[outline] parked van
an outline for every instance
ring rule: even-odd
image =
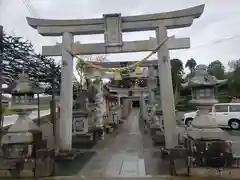
[[[240,103],[219,103],[213,105],[209,112],[209,114],[213,115],[216,120],[216,121],[220,128],[221,127],[229,127],[232,129],[240,129]],[[198,112],[198,109],[197,111],[188,113],[185,113],[183,119],[184,124],[189,126],[194,118],[195,118]]]

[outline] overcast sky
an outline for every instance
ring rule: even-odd
[[[239,47],[240,41],[240,0],[153,0],[27,0],[35,11],[30,12],[23,2],[22,0],[0,0],[0,22],[4,27],[5,31],[9,34],[13,34],[17,36],[22,36],[32,42],[35,46],[37,51],[41,52],[41,45],[47,45],[54,44],[61,41],[61,38],[42,37],[33,29],[27,25],[26,16],[38,16],[42,18],[54,18],[59,19],[63,18],[67,19],[72,18],[91,18],[102,17],[102,14],[111,13],[120,13],[123,15],[135,15],[151,13],[156,13],[182,9],[202,4],[206,5],[203,15],[198,19],[196,19],[191,27],[169,32],[170,35],[177,33],[177,37],[191,37],[191,49],[187,50],[171,51],[171,58],[180,58],[185,63],[190,58],[196,59],[198,63],[203,63],[207,64],[214,60],[220,60],[226,65],[229,60],[240,58],[240,51]],[[109,55],[107,59],[114,60],[137,60],[142,58],[147,53],[136,53],[132,54],[121,54]],[[124,40],[138,40],[149,39],[149,36],[155,36],[154,32],[139,32],[137,33],[130,33],[122,35]],[[97,42],[103,42],[103,35],[91,35],[93,36],[75,37],[75,40],[82,43]]]

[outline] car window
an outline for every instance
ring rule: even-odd
[[[226,105],[216,105],[215,107],[215,111],[218,112],[228,112],[228,106]]]
[[[230,105],[230,112],[240,112],[240,105]]]

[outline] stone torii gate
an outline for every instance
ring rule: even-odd
[[[60,99],[60,109],[61,107],[59,127],[61,132],[59,139],[60,150],[67,151],[71,151],[72,139],[72,92],[73,62],[73,58],[67,50],[71,50],[74,54],[89,55],[93,54],[116,53],[150,51],[156,48],[157,44],[160,44],[167,36],[167,29],[181,28],[190,26],[195,18],[199,18],[203,12],[205,6],[203,5],[198,6],[182,10],[163,13],[133,16],[126,16],[122,17],[121,14],[105,14],[102,18],[73,20],[58,20],[27,18],[28,24],[33,28],[38,30],[38,33],[44,36],[62,36],[62,44],[50,46],[43,46],[42,50],[42,54],[46,56],[62,56],[62,75]],[[162,107],[164,118],[166,145],[167,149],[173,148],[175,145],[174,139],[176,139],[174,135],[176,123],[175,120],[175,109],[171,78],[171,72],[168,49],[174,49],[189,48],[189,38],[181,38],[177,39],[171,39],[160,48],[157,53],[158,54],[159,76],[161,84],[160,92],[161,90]],[[122,32],[146,31],[147,30],[156,30],[156,41],[150,40],[123,42],[122,39]],[[88,35],[91,34],[104,34],[104,43],[76,44],[73,40],[73,35]]]

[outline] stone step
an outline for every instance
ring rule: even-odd
[[[172,180],[173,177],[169,176],[148,176],[148,175],[144,177],[92,177],[76,176],[66,176],[56,177],[52,177],[44,178],[44,180],[81,180],[79,179],[86,180],[155,180],[153,179],[160,180],[166,180],[170,179]],[[182,179],[181,177],[181,180],[189,180],[188,178],[184,178]],[[177,177],[176,180],[178,179]]]

